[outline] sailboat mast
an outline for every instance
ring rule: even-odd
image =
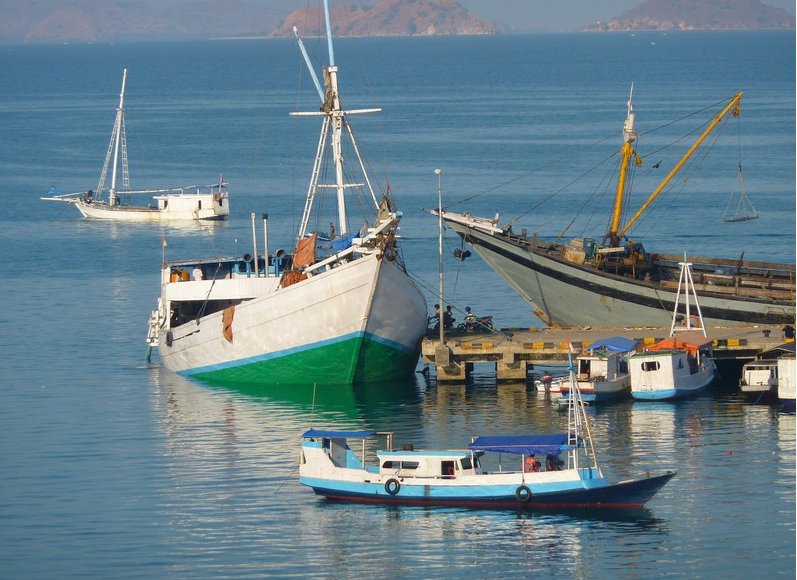
[[[332,94],[327,98],[331,98],[331,109],[329,113],[331,117],[332,133],[332,150],[335,168],[339,229],[341,235],[345,235],[348,231],[345,203],[342,146],[342,127],[343,119],[338,92],[337,77],[337,66],[331,65],[325,71],[325,81],[329,81],[326,90]],[[327,9],[327,2],[325,1],[325,9]]]
[[[327,32],[327,39],[329,58],[329,62],[331,68],[335,66],[334,52],[331,33],[331,27],[330,14],[328,4],[328,0],[324,0],[325,20],[325,24]]]
[[[320,188],[335,189],[338,212],[338,232],[341,236],[349,232],[346,209],[345,191],[347,187],[363,187],[361,183],[345,183],[344,176],[343,138],[348,137],[362,176],[377,210],[379,206],[370,180],[350,126],[345,119],[346,115],[380,112],[380,108],[346,110],[342,110],[338,89],[337,68],[335,64],[328,1],[324,0],[324,5],[330,65],[323,69],[323,90],[318,80],[297,29],[294,26],[294,33],[303,57],[311,75],[322,104],[320,111],[291,113],[291,115],[323,116],[324,119],[302,219],[297,234],[297,241],[302,239],[307,232],[314,199]],[[332,149],[331,153],[335,169],[335,184],[319,184],[322,160],[327,153],[326,147],[329,143]]]
[[[634,128],[634,123],[635,115],[633,111],[632,96],[633,98],[633,85],[632,83],[627,108],[627,116],[623,128],[623,135],[624,143],[621,150],[620,172],[615,197],[611,224],[607,236],[611,245],[615,246],[619,244],[619,238],[617,234],[619,229],[628,169],[631,159],[636,154],[632,146],[638,135]]]
[[[109,193],[109,204],[112,206],[116,205],[117,196],[116,195],[116,186],[119,151],[120,145],[122,138],[124,110],[124,101],[127,70],[126,67],[123,71],[122,89],[121,87],[119,106],[117,112],[114,130],[115,135],[113,163],[111,187]]]
[[[740,92],[732,98],[728,104],[711,122],[705,130],[645,202],[623,228],[619,233],[620,238],[625,234],[656,198],[678,172],[695,151],[728,113],[733,110],[733,115],[738,117],[740,113],[739,104],[744,93]]]

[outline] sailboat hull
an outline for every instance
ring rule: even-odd
[[[566,326],[669,326],[677,294],[677,287],[615,275],[589,266],[564,260],[559,252],[548,252],[524,240],[468,226],[462,217],[457,221],[446,219],[448,225],[473,246],[477,252],[533,309],[536,315],[547,324]],[[765,288],[747,293],[717,293],[711,283],[697,284],[704,322],[713,325],[734,323],[787,324],[795,319],[793,265],[790,299],[767,298]],[[710,259],[711,264],[733,267],[735,263],[729,260]],[[789,266],[772,264],[773,269],[785,269]]]
[[[111,206],[106,203],[87,203],[78,199],[73,202],[83,216],[87,218],[131,222],[159,222],[201,220],[217,220],[226,219],[229,214],[229,205],[227,197],[219,198],[211,194],[200,194],[198,195],[172,195],[164,196],[166,203],[159,202],[159,207],[153,207],[130,205],[121,205]]]
[[[371,254],[285,288],[264,279],[262,295],[242,301],[228,315],[229,331],[225,337],[224,311],[220,311],[174,328],[169,341],[163,330],[159,336],[160,354],[165,366],[182,374],[215,381],[233,382],[300,383],[345,383],[378,381],[406,376],[414,372],[427,319],[425,300],[406,273],[395,263]]]

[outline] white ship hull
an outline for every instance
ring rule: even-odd
[[[162,302],[167,312],[172,301],[189,299],[188,292],[198,299],[242,301],[227,313],[231,332],[225,338],[225,309],[170,329],[163,327],[158,336],[160,355],[166,367],[182,374],[213,379],[248,382],[301,383],[313,382],[342,383],[382,380],[414,373],[422,337],[426,329],[426,304],[424,298],[403,270],[396,263],[368,255],[282,289],[278,277],[166,282],[162,292]]]
[[[87,202],[80,200],[72,201],[85,218],[133,222],[158,222],[225,219],[229,214],[228,198],[210,194],[183,194],[163,196],[158,202],[158,207],[153,207],[129,205],[118,205],[112,206],[105,203]]]

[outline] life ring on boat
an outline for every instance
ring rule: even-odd
[[[166,334],[165,340],[166,344],[167,347],[171,347],[173,343],[173,334],[171,330],[168,330]]]
[[[395,478],[391,478],[386,481],[384,487],[386,492],[391,495],[395,495],[400,491],[401,485],[399,481]]]
[[[516,489],[515,494],[517,500],[522,503],[526,503],[529,502],[532,496],[532,493],[529,487],[525,485],[521,485]]]

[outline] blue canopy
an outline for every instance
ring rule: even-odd
[[[586,350],[594,350],[603,349],[616,352],[632,352],[638,343],[638,341],[621,337],[612,337],[598,340],[588,346]]]
[[[557,455],[572,448],[567,444],[567,434],[552,434],[548,435],[524,436],[487,436],[479,437],[469,445],[469,449],[482,451],[529,455],[534,454],[548,454]]]
[[[377,434],[373,431],[336,431],[311,429],[302,434],[302,438],[367,438]]]
[[[331,245],[332,249],[336,252],[340,252],[346,249],[352,245],[353,239],[358,235],[353,233],[343,235],[331,241]]]

